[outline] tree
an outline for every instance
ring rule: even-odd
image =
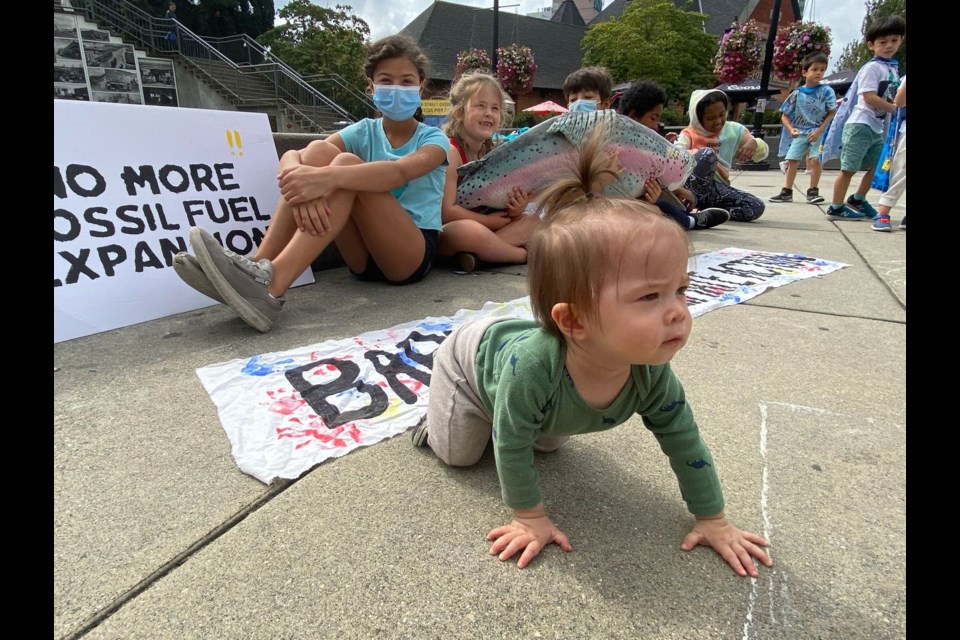
[[[716,80],[713,71],[713,59],[717,49],[716,37],[703,31],[703,25],[706,15],[677,8],[670,0],[632,0],[620,17],[589,27],[580,45],[584,53],[583,66],[605,66],[617,80],[645,79],[654,80],[663,86],[669,97],[685,101],[693,89],[715,86]],[[692,3],[688,2],[685,8],[691,7]]]
[[[361,92],[366,89],[366,78],[363,70],[365,57],[364,45],[370,34],[369,26],[363,19],[351,14],[352,6],[338,5],[332,9],[315,5],[307,0],[293,0],[278,12],[278,17],[286,22],[262,34],[257,40],[263,45],[270,48],[270,53],[304,76],[338,74],[352,87]]]
[[[899,15],[906,19],[906,0],[867,0],[867,6],[861,32],[863,36],[859,41],[852,42],[845,46],[838,59],[836,65],[836,70],[851,69],[860,69],[873,55],[866,46],[865,35],[868,28],[876,19],[892,15]],[[894,58],[898,60],[900,75],[906,75],[906,41],[903,42]]]

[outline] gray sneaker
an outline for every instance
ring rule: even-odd
[[[232,307],[245,322],[262,332],[267,332],[278,317],[285,299],[276,299],[269,295],[268,285],[272,277],[272,265],[268,259],[256,262],[224,249],[210,233],[198,227],[192,227],[190,231],[190,242],[201,268],[225,303]]]
[[[197,291],[221,303],[225,302],[205,274],[196,258],[186,252],[178,252],[173,259],[173,268],[178,275],[184,282]]]
[[[428,447],[428,440],[427,419],[425,415],[416,426],[412,432],[411,436],[414,447]]]

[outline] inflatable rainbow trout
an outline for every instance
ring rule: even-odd
[[[535,198],[563,171],[568,173],[586,136],[595,126],[604,125],[607,131],[607,144],[616,150],[622,171],[619,178],[604,189],[607,194],[624,194],[636,198],[642,194],[647,179],[654,177],[670,190],[681,187],[694,168],[695,162],[691,153],[675,147],[655,131],[611,110],[579,112],[560,115],[545,121],[512,140],[498,146],[479,160],[464,164],[457,172],[461,179],[457,189],[457,204],[469,209],[506,209],[508,192],[515,186],[523,187]]]

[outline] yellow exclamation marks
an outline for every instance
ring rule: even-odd
[[[239,154],[239,156],[243,157],[242,146],[242,142],[240,132],[236,130],[226,130],[226,137],[228,145],[231,149],[231,155]],[[236,145],[237,152],[233,152],[234,145]]]

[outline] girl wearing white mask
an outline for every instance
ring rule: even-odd
[[[350,270],[357,278],[401,285],[421,281],[432,269],[437,253],[447,153],[450,147],[448,137],[438,128],[425,125],[414,119],[428,75],[426,56],[413,40],[396,34],[368,45],[365,66],[369,91],[382,117],[364,119],[302,149],[289,151],[282,156],[277,174],[281,195],[265,237],[253,256],[242,257],[222,248],[213,235],[195,226],[189,234],[196,258],[184,252],[173,259],[176,271],[188,285],[232,307],[244,321],[262,332],[268,331],[280,313],[287,289],[332,241]]]

